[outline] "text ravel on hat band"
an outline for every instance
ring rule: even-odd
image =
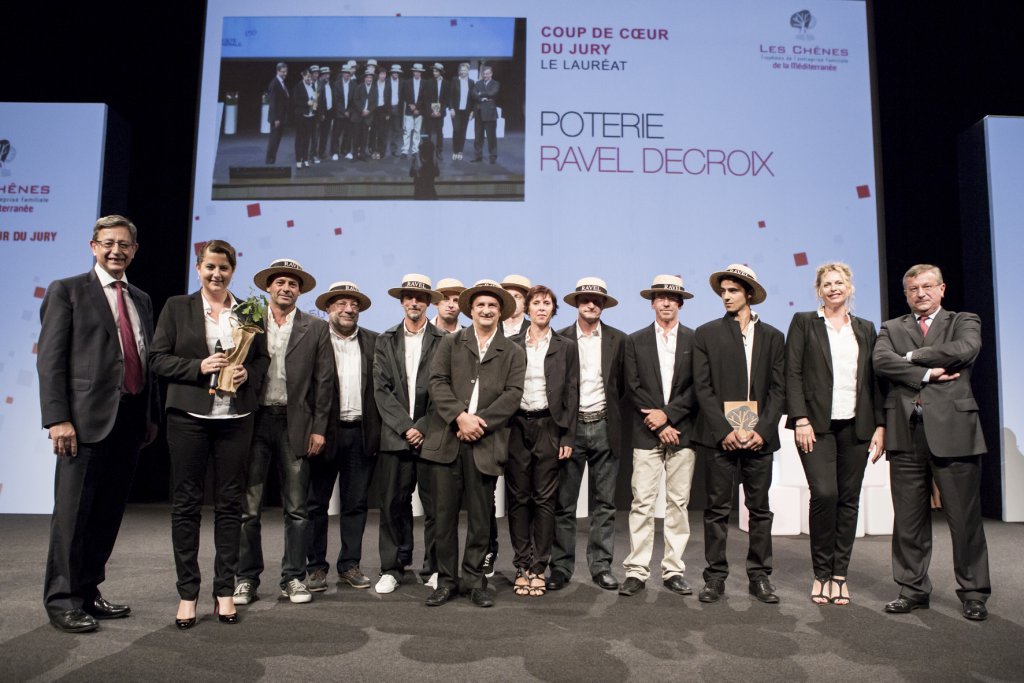
[[[603,294],[607,294],[607,289],[599,285],[593,284],[585,284],[577,287],[576,292],[595,292]]]
[[[428,290],[431,288],[423,282],[415,281],[406,281],[402,283],[402,288],[411,289],[423,289]]]
[[[675,284],[665,283],[667,284],[652,284],[651,289],[663,289],[677,291],[683,291],[683,287]]]
[[[301,265],[296,262],[288,260],[279,260],[272,265],[275,267],[282,267],[293,268],[298,270],[302,270]]]

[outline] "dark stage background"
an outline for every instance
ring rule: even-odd
[[[204,4],[148,3],[125,6],[99,3],[64,21],[29,21],[12,16],[3,40],[5,101],[102,102],[111,106],[112,121],[102,213],[126,213],[139,226],[141,249],[131,270],[131,279],[151,294],[158,310],[168,296],[185,292],[191,180],[204,9]],[[878,123],[882,177],[880,197],[884,207],[882,272],[889,272],[883,290],[890,294],[882,309],[898,315],[907,308],[898,284],[901,273],[913,262],[932,262],[942,267],[949,285],[945,304],[952,310],[973,308],[963,295],[964,280],[989,271],[988,265],[964,260],[962,247],[957,148],[957,137],[986,114],[1024,115],[1024,51],[1019,50],[1024,7],[1021,2],[958,2],[939,0],[925,5],[899,2],[869,2],[874,23]],[[133,496],[138,502],[167,500],[167,458],[162,438],[143,454]],[[994,393],[994,356],[990,345],[974,382],[983,402],[986,436],[991,448],[997,444],[995,402],[983,397],[989,385]],[[987,459],[983,498],[987,515],[999,516],[999,457],[994,453]],[[89,265],[84,225],[81,269]]]

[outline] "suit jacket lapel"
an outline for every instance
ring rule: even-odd
[[[357,339],[360,351],[361,371],[361,387],[365,388],[372,385],[371,372],[372,372],[373,354],[368,347],[368,334],[360,327],[357,333]]]
[[[657,337],[658,332],[657,327],[657,323],[652,323],[645,334],[641,337],[642,344],[645,349],[643,357],[650,359],[653,363],[653,372],[658,388],[658,393],[656,398],[661,399],[664,395],[664,387],[662,383],[660,367],[660,352],[659,343]]]
[[[310,318],[297,309],[293,321],[293,327],[289,337],[288,347],[285,354],[286,358],[298,344],[308,330],[310,322]]]
[[[851,316],[851,321],[858,346],[857,369],[857,381],[860,382],[860,378],[864,376],[864,372],[867,361],[873,350],[868,345],[867,333],[866,326],[862,320]]]
[[[914,314],[909,314],[903,317],[902,325],[909,335],[916,349],[924,345],[924,338]]]
[[[116,321],[112,313],[107,299],[102,286],[94,270],[90,270],[88,276],[88,284],[87,288],[89,295],[93,300],[93,304],[98,312],[104,328],[110,334],[112,338],[119,341],[119,333]]]
[[[830,374],[834,375],[828,330],[826,326],[830,324],[826,318],[817,315],[814,322],[811,326],[818,343],[817,344],[823,355]]]
[[[928,331],[927,337],[922,335],[922,343],[926,339],[931,338],[931,343],[935,343],[935,341],[941,338],[952,314],[944,309],[940,309],[931,322]]]
[[[681,323],[677,327],[677,333],[673,374],[673,385],[682,380],[682,368],[685,355],[685,346],[684,337]]]

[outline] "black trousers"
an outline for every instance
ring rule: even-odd
[[[917,600],[927,600],[933,588],[928,575],[932,546],[930,495],[932,480],[938,487],[951,537],[955,578],[959,586],[957,594],[962,601],[971,599],[985,601],[991,593],[987,546],[982,521],[980,502],[981,457],[940,458],[933,455],[928,447],[922,423],[912,421],[913,452],[889,452],[891,489],[894,508],[894,524],[892,542],[893,575],[902,596]]]
[[[455,110],[453,117],[453,152],[457,154],[463,153],[465,144],[469,117],[469,110]]]
[[[497,158],[496,121],[483,122],[478,114],[474,119],[475,125],[474,150],[476,159],[482,159],[483,153],[484,137],[487,136],[489,157],[492,161]]]
[[[760,454],[748,450],[722,451],[699,446],[698,450],[706,464],[706,484],[707,506],[704,512],[704,535],[707,566],[703,574],[705,581],[712,579],[725,580],[729,574],[726,553],[729,516],[732,508],[733,492],[737,475],[743,488],[746,506],[749,512],[749,545],[746,566],[748,578],[752,581],[772,574],[772,543],[771,530],[773,515],[769,507],[769,491],[772,479],[773,454]]]
[[[513,563],[516,568],[539,574],[544,573],[550,560],[555,530],[555,504],[559,481],[559,449],[558,426],[550,416],[532,419],[517,415],[512,418],[508,450],[509,457],[505,467],[505,480],[508,500],[507,511],[510,535],[514,553]]]
[[[313,117],[300,116],[295,118],[295,129],[294,150],[296,162],[305,162],[310,160],[310,153],[312,133],[316,124]]]
[[[333,113],[328,112],[324,119],[317,124],[317,144],[316,146],[318,159],[324,159],[328,151],[328,145],[331,138],[331,133],[334,120]]]
[[[389,121],[386,107],[379,107],[374,111],[370,134],[370,148],[372,152],[382,156],[386,155],[389,135]]]
[[[435,147],[435,159],[440,162],[443,150],[443,134],[444,112],[443,108],[439,116],[435,117],[429,112],[424,115],[422,127],[422,135],[431,140]]]
[[[348,153],[352,151],[352,124],[348,116],[335,118],[331,134],[331,154],[337,154],[343,157]]]
[[[283,122],[279,125],[275,127],[271,121],[271,130],[268,139],[268,145],[265,160],[266,164],[270,165],[276,163],[276,157],[284,131],[284,126]]]
[[[96,443],[79,443],[77,457],[61,456],[57,458],[54,489],[54,506],[51,519],[49,546],[44,583],[44,606],[50,615],[80,608],[94,599],[99,593],[99,586],[105,579],[105,565],[112,552],[123,516],[145,430],[145,404],[143,399],[127,396],[121,401],[113,429],[105,439]]]
[[[431,494],[432,488],[427,464],[412,450],[380,453],[380,474],[384,490],[381,508],[379,543],[382,574],[389,573],[400,580],[406,566],[411,565],[414,547],[412,504],[412,496],[418,482],[420,498],[425,511],[424,532],[424,560],[421,575],[428,577],[437,570],[435,539],[434,501]]]
[[[459,587],[459,548],[458,529],[460,508],[465,501],[467,513],[467,531],[462,563],[461,586],[463,590],[486,588],[487,580],[480,568],[487,552],[489,519],[494,503],[494,493],[497,477],[481,473],[474,463],[471,445],[461,444],[457,457],[449,464],[428,463],[434,499],[435,533],[439,579],[438,586],[445,586],[456,591]]]
[[[363,443],[362,422],[337,422],[336,441],[327,457],[310,459],[310,489],[308,506],[310,518],[310,542],[307,557],[307,572],[329,569],[330,565],[327,560],[328,512],[335,482],[339,480],[340,508],[339,524],[340,546],[336,567],[339,574],[360,564],[363,534],[366,526],[369,490],[377,461],[376,457],[366,454]]]
[[[868,457],[867,450],[869,442],[858,440],[853,419],[832,421],[828,432],[815,434],[816,440],[812,452],[800,454],[810,491],[809,523],[811,555],[814,577],[847,576],[857,525],[861,489]]]
[[[201,576],[198,563],[201,517],[205,477],[208,462],[212,457],[214,470],[214,543],[215,549],[213,595],[223,597],[232,595],[237,572],[245,476],[253,429],[253,416],[229,419],[202,419],[171,409],[167,415],[167,439],[170,456],[172,489],[172,538],[179,596],[185,600],[196,600],[199,594]]]

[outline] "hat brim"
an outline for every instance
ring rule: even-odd
[[[767,293],[763,286],[751,278],[735,272],[725,271],[718,271],[709,276],[709,284],[716,295],[720,295],[720,280],[725,278],[742,281],[750,285],[754,291],[749,304],[756,305],[764,302],[767,297]]]
[[[511,294],[501,287],[489,285],[481,285],[468,288],[459,294],[459,306],[460,312],[471,319],[471,303],[473,298],[478,294],[485,293],[493,295],[502,302],[502,311],[499,319],[503,321],[514,315],[516,308],[516,303]]]
[[[648,300],[653,300],[654,296],[658,294],[669,294],[678,296],[685,300],[694,298],[693,294],[685,290],[648,289],[646,289],[640,292],[641,297]]]
[[[271,276],[281,274],[293,277],[300,282],[300,293],[304,294],[313,290],[316,286],[316,281],[314,277],[307,272],[285,267],[272,267],[263,269],[256,274],[253,279],[255,285],[262,291],[268,291],[269,283]]]
[[[317,309],[327,312],[329,305],[337,298],[346,297],[356,299],[359,303],[360,313],[366,311],[371,307],[372,303],[369,297],[364,294],[352,291],[336,290],[322,293],[316,298],[315,305]]]
[[[394,298],[400,300],[405,292],[416,293],[425,293],[429,295],[430,299],[430,303],[435,304],[441,301],[445,297],[439,292],[434,290],[416,289],[398,287],[387,290],[389,295]]]
[[[577,298],[582,295],[600,297],[604,298],[605,302],[602,307],[605,309],[614,307],[618,305],[618,300],[610,295],[592,291],[586,291],[580,292],[574,291],[567,294],[563,297],[563,301],[567,304],[573,307],[577,307]]]

